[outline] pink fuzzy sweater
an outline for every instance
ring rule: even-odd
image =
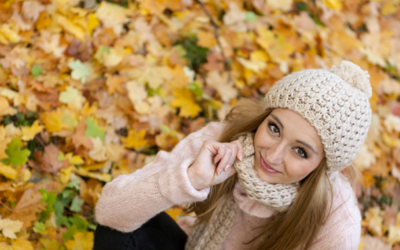
[[[177,145],[171,152],[159,151],[154,161],[133,173],[119,176],[111,182],[107,183],[104,187],[95,209],[97,222],[123,232],[129,232],[138,228],[148,220],[160,212],[165,210],[176,204],[192,203],[205,200],[209,193],[209,188],[198,190],[194,189],[187,176],[187,169],[195,159],[204,141],[208,139],[217,139],[224,127],[223,122],[212,122],[200,130],[189,135]],[[353,191],[349,183],[339,177],[338,185],[333,199],[332,214],[319,233],[311,249],[316,250],[333,249],[342,250],[356,250],[360,241],[361,217]],[[244,192],[238,182],[234,190],[234,198],[240,209],[235,219],[233,226],[220,250],[236,250],[251,249],[251,245],[241,244],[251,239],[258,233],[254,229],[274,213],[255,201],[249,199]]]

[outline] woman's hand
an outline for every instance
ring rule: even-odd
[[[191,183],[195,189],[200,190],[207,187],[221,183],[236,172],[232,166],[235,160],[236,159],[243,160],[244,152],[242,145],[238,140],[227,143],[222,143],[210,140],[206,140],[203,144],[198,155],[192,165],[188,169],[188,176]]]

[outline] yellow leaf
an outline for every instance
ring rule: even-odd
[[[0,242],[0,249],[5,250],[33,250],[33,248],[31,244],[28,240],[22,239],[17,239],[15,240],[11,240],[11,246],[9,243],[5,242]]]
[[[164,211],[170,216],[170,217],[176,221],[177,221],[178,217],[179,216],[183,214],[183,210],[180,208],[170,208]]]
[[[392,225],[389,227],[389,231],[388,242],[392,244],[399,243],[400,243],[400,211],[397,215],[397,221],[396,225]]]
[[[399,10],[400,6],[396,6],[395,1],[389,0],[391,1],[386,1],[383,5],[381,11],[382,15],[386,16],[389,15],[396,13]],[[398,2],[397,2],[398,4],[400,3]]]
[[[17,113],[17,110],[13,108],[9,105],[9,103],[6,98],[0,96],[0,116],[11,115],[13,115]]]
[[[38,120],[36,120],[32,125],[31,127],[27,126],[22,126],[21,130],[22,134],[22,140],[27,141],[32,140],[35,136],[35,135],[39,133],[43,130],[44,126],[40,125]]]
[[[267,0],[267,4],[269,5],[275,9],[285,11],[289,11],[291,9],[293,2],[293,0]]]
[[[63,126],[62,117],[62,115],[59,109],[54,111],[48,112],[43,114],[43,116],[42,120],[45,126],[45,127],[48,132],[54,132],[62,130]]]
[[[146,140],[144,138],[146,134],[146,130],[144,129],[143,129],[138,132],[137,133],[135,129],[131,129],[130,131],[129,129],[128,135],[126,138],[122,137],[121,140],[124,146],[128,148],[133,148],[137,151],[139,151],[144,148],[149,146],[149,142]]]
[[[323,0],[323,2],[327,7],[335,10],[336,11],[341,11],[341,10],[343,6],[343,5],[342,1],[338,0]]]
[[[365,215],[366,215],[365,221],[366,221],[368,229],[376,236],[382,236],[382,229],[383,217],[383,213],[380,209],[379,207],[373,207],[368,210]]]
[[[67,31],[76,37],[77,39],[82,40],[84,39],[85,35],[85,34],[84,30],[80,27],[76,25],[65,17],[61,15],[56,15],[55,18],[60,26],[61,26]]]
[[[15,180],[15,177],[16,179],[18,173],[15,169],[10,166],[4,165],[4,164],[0,162],[0,174],[10,179]]]
[[[79,168],[76,173],[77,174],[86,177],[88,177],[100,180],[106,182],[108,182],[112,180],[112,178],[110,174],[99,173],[95,172],[90,172],[82,168]]]
[[[197,45],[203,47],[208,48],[210,49],[216,45],[217,45],[217,42],[213,33],[211,32],[199,31],[197,34],[198,42],[197,40]]]
[[[16,107],[23,103],[25,103],[25,100],[23,96],[19,93],[10,89],[4,88],[0,88],[0,95],[6,97],[11,100],[13,100],[13,104],[15,108]]]
[[[198,114],[201,110],[201,108],[196,102],[195,104],[193,93],[188,89],[174,89],[173,93],[175,97],[173,101],[169,104],[174,107],[180,108],[180,110],[179,115],[183,117],[189,117],[193,118],[198,115]]]
[[[77,155],[73,155],[72,153],[69,153],[65,155],[65,159],[68,160],[69,163],[75,165],[79,165],[84,163],[84,161],[81,157]]]
[[[96,27],[100,25],[100,23],[97,18],[95,13],[90,13],[88,17],[88,25],[87,29],[90,35],[91,35],[93,31]]]
[[[21,39],[21,38],[18,34],[18,32],[8,23],[6,23],[0,26],[0,35],[2,35],[7,39],[6,44],[8,44],[8,42],[14,43],[18,43]]]
[[[4,236],[10,238],[15,239],[17,238],[15,234],[15,233],[20,231],[24,223],[18,220],[2,219],[0,219],[0,231],[1,229]]]
[[[69,167],[61,169],[60,172],[60,180],[62,183],[63,184],[67,184],[69,182],[72,172],[75,172],[76,170],[77,169],[73,166],[69,166]]]
[[[274,34],[273,31],[267,30],[269,29],[262,27],[264,28],[258,28],[257,31],[259,35],[260,36],[256,38],[256,42],[263,48],[268,52],[270,58],[274,61],[283,61],[288,60],[290,55],[295,51],[294,46],[289,43],[287,43],[285,37],[281,34]]]
[[[68,240],[65,244],[68,250],[92,250],[93,246],[93,241],[94,239],[93,232],[76,232],[74,235],[74,240]]]

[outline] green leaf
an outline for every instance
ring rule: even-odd
[[[42,212],[41,213],[41,219],[45,220],[49,218],[51,214],[54,210],[54,205],[56,201],[57,197],[57,194],[55,193],[50,192],[50,193],[45,189],[42,188],[38,191],[42,194],[42,198],[41,202],[47,204],[46,206],[46,210]]]
[[[254,12],[250,11],[246,12],[245,13],[245,21],[253,21],[257,20],[257,16]]]
[[[103,60],[103,54],[106,53],[110,53],[110,51],[109,47],[102,45],[97,51],[95,57],[99,62],[102,62]]]
[[[197,45],[197,41],[198,41],[197,37],[189,37],[177,41],[174,45],[181,45],[182,47],[175,47],[177,49],[182,51],[182,48],[183,47],[184,52],[184,56],[187,60],[188,64],[188,66],[196,72],[198,72],[199,69],[201,64],[205,63],[207,60],[207,54],[209,50],[210,49],[198,46]]]
[[[103,141],[104,141],[104,137],[105,129],[97,126],[97,121],[92,118],[88,118],[90,119],[86,119],[85,122],[87,126],[85,133],[85,137],[86,136],[94,138],[98,137]]]
[[[18,138],[14,138],[8,145],[7,143],[7,148],[5,151],[9,158],[3,160],[3,163],[7,165],[19,166],[27,162],[28,158],[31,153],[28,149],[25,149],[21,150],[22,145],[22,141]]]
[[[64,210],[64,205],[62,202],[62,201],[57,200],[54,205],[54,212],[56,217],[56,221],[57,227],[64,226],[69,227],[72,225],[70,225],[67,217],[63,215],[65,208]]]
[[[70,210],[74,212],[80,212],[81,210],[82,205],[84,204],[84,200],[80,198],[77,196],[75,196],[70,207]]]
[[[78,230],[77,231],[77,227],[78,226],[74,225],[70,227],[69,227],[67,231],[68,232],[63,233],[62,237],[64,242],[69,241],[67,240],[72,240],[74,239],[74,235]]]
[[[71,224],[71,225],[75,225],[77,226],[77,230],[81,232],[87,231],[89,224],[86,219],[82,217],[78,214],[74,214],[73,217],[69,217],[68,219]]]
[[[46,234],[46,227],[44,223],[43,222],[35,221],[34,223],[34,227],[33,229],[36,233],[45,234]]]
[[[196,96],[201,97],[202,97],[203,93],[202,89],[201,89],[197,83],[193,82],[193,83],[188,85],[188,89],[192,91]]]
[[[79,60],[75,60],[77,61],[71,61],[68,65],[71,70],[72,68],[71,77],[76,80],[80,80],[82,84],[84,84],[86,83],[86,79],[90,73],[90,68],[84,64]]]
[[[42,74],[42,69],[38,66],[36,64],[34,65],[33,66],[31,70],[32,76],[33,74],[35,78],[37,76],[41,74]]]
[[[72,180],[68,183],[66,187],[75,189],[75,190],[79,191],[80,189],[80,187],[81,179],[77,178],[73,180]]]
[[[65,247],[60,243],[58,241],[54,239],[40,238],[39,240],[42,245],[43,245],[44,249],[45,250],[65,250]]]

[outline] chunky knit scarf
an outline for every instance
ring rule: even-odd
[[[244,149],[244,157],[243,161],[235,161],[234,166],[237,172],[239,181],[243,189],[249,198],[257,201],[272,210],[281,212],[286,210],[293,202],[298,191],[298,183],[290,184],[270,184],[263,181],[259,178],[254,168],[255,156],[253,140],[254,138],[254,133],[247,133],[239,137]],[[232,193],[222,206],[218,207],[216,212],[208,226],[204,223],[192,229],[185,247],[186,250],[218,250],[221,246],[232,227],[236,214],[239,209],[233,197]]]

